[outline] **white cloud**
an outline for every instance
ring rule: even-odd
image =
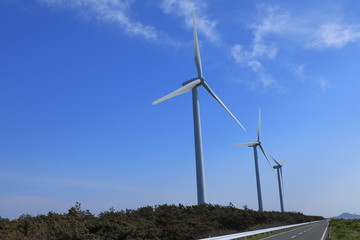
[[[328,86],[328,85],[327,81],[323,78],[319,78],[317,81],[321,90],[324,92],[327,90]]]
[[[272,59],[276,58],[278,52],[278,48],[276,42],[269,40],[268,37],[272,35],[280,34],[286,32],[288,28],[289,18],[289,14],[285,13],[279,13],[279,7],[270,6],[266,5],[258,5],[259,15],[258,19],[255,24],[249,25],[253,32],[253,39],[249,48],[245,50],[245,47],[238,44],[233,47],[232,52],[237,62],[246,61],[250,61],[256,58],[265,58]]]
[[[281,9],[277,6],[273,6],[266,4],[258,5],[258,12],[256,17],[254,23],[249,26],[253,33],[250,45],[236,44],[231,48],[231,54],[234,60],[243,66],[247,66],[256,74],[258,82],[264,87],[272,87],[276,86],[281,87],[280,83],[271,77],[271,71],[267,70],[267,62],[278,62],[282,60],[277,60],[279,52],[291,48],[298,48],[298,50],[308,49],[306,50],[315,49],[342,48],[348,44],[353,42],[360,41],[360,24],[354,23],[344,23],[351,22],[350,19],[337,15],[335,17],[329,13],[325,14],[320,14],[308,13],[295,16]],[[286,62],[282,62],[277,66],[290,66],[290,71],[297,77],[302,80],[310,80],[318,85],[323,92],[328,88],[328,82],[324,79],[320,79],[310,76],[306,76],[305,69],[305,64],[296,65]],[[282,50],[280,46],[286,46]]]
[[[267,87],[273,84],[274,84],[275,81],[267,74],[266,74],[265,70],[263,66],[260,62],[256,61],[252,61],[248,62],[249,67],[255,72],[258,73],[260,82],[261,82],[264,87]]]
[[[254,72],[261,72],[263,71],[263,67],[261,63],[258,61],[249,61],[248,63],[249,67],[251,67]]]
[[[314,32],[312,37],[309,43],[308,42],[308,47],[319,48],[329,48],[331,47],[340,48],[344,46],[349,43],[354,42],[360,39],[360,24],[349,24],[349,25],[337,23],[327,23],[322,25]]]
[[[323,92],[327,92],[326,91],[329,87],[328,81],[323,76],[316,74],[318,75],[313,75],[306,72],[305,69],[306,65],[305,64],[302,64],[298,65],[294,65],[290,66],[288,70],[293,73],[296,77],[304,82],[306,81],[310,83],[315,84],[315,86]]]
[[[247,63],[248,65],[252,70],[254,72],[257,74],[259,82],[264,88],[270,88],[276,91],[277,92],[282,94],[287,92],[287,90],[276,81],[273,78],[266,70],[262,64],[261,62],[257,61],[253,60],[255,61],[250,61]]]
[[[282,94],[287,92],[286,88],[282,86],[268,73],[263,65],[260,61],[254,60],[250,60],[246,61],[246,66],[248,66],[257,76],[257,80],[256,82],[252,81],[251,86],[254,87],[260,84],[261,84],[262,87],[272,89],[276,91],[277,92]],[[235,59],[238,63],[243,63],[243,58],[241,50],[242,50],[242,46],[240,45],[235,45],[232,49],[232,54]],[[239,80],[236,81],[241,82],[245,82],[242,80],[237,79]]]
[[[206,7],[205,3],[200,1],[192,0],[163,0],[161,6],[165,14],[173,14],[179,16],[183,18],[186,26],[192,29],[192,11],[195,11],[196,15],[196,22],[198,31],[204,35],[207,39],[213,42],[217,42],[219,39],[219,33],[215,31],[216,21],[210,19],[203,13],[202,9]]]
[[[246,61],[247,57],[246,57],[244,52],[243,50],[243,46],[239,44],[237,44],[233,46],[231,50],[232,57],[234,58],[237,63],[241,63]]]
[[[301,64],[297,66],[294,66],[292,70],[293,70],[294,74],[298,77],[303,80],[305,79],[305,65],[303,64]]]
[[[280,34],[284,32],[288,29],[289,14],[285,13],[279,13],[279,7],[275,6],[262,5],[258,6],[260,16],[259,21],[251,26],[253,28],[254,36],[250,52],[247,54],[253,57],[259,57],[264,56],[271,59],[275,58],[277,54],[278,49],[275,43],[270,41],[266,40],[266,37],[272,34]]]
[[[251,84],[251,86],[255,86],[260,83],[262,87],[267,88],[271,88],[275,90],[279,93],[285,93],[286,89],[279,84],[266,70],[262,63],[253,55],[246,51],[244,51],[244,47],[241,45],[237,44],[232,47],[231,52],[232,56],[238,64],[244,65],[250,68],[257,76],[257,84],[255,83]]]
[[[277,42],[285,39],[289,42],[294,43],[298,46],[300,45],[307,48],[317,48],[321,49],[328,48],[343,48],[346,44],[360,40],[360,24],[348,24],[344,23],[346,18],[337,15],[336,18],[330,14],[325,17],[319,17],[320,14],[293,16],[289,13],[281,10],[279,6],[274,6],[263,4],[258,6],[258,19],[251,27],[254,33],[254,38],[248,54],[257,57],[276,58],[278,51],[278,46]],[[274,39],[278,40],[276,43]]]
[[[72,1],[64,0],[37,0],[39,1],[50,5],[50,6],[71,8],[76,9],[81,13],[79,14],[88,18],[94,18],[103,21],[114,23],[118,25],[128,34],[142,37],[148,40],[159,41],[158,33],[154,27],[145,25],[140,22],[134,20],[129,17],[129,11],[130,5],[132,1],[124,0],[70,0]]]
[[[261,61],[263,59],[267,59],[274,60],[278,53],[278,49],[277,44],[269,39],[269,36],[285,32],[288,27],[289,14],[279,13],[279,9],[280,8],[266,5],[258,5],[259,15],[258,20],[250,26],[253,32],[253,39],[249,47],[247,48],[239,44],[235,44],[231,49],[231,53],[236,62],[249,67],[256,74],[261,85],[266,88],[270,87],[282,93],[286,92],[286,89],[279,84],[266,70]]]

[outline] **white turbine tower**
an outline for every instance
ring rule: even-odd
[[[205,81],[202,71],[202,67],[200,53],[198,43],[197,33],[195,19],[195,15],[193,11],[192,15],[193,21],[194,47],[194,55],[198,76],[181,84],[184,86],[180,88],[161,98],[157,100],[152,103],[154,105],[173,97],[187,92],[192,90],[193,115],[194,125],[194,131],[196,166],[197,188],[198,204],[206,203],[205,182],[203,161],[202,140],[201,134],[200,115],[199,107],[198,92],[197,88],[202,85],[215,99],[232,117],[245,131],[245,129],[243,126],[224,104]]]
[[[284,187],[283,180],[282,168],[283,166],[289,159],[284,160],[281,164],[269,153],[270,156],[276,164],[276,165],[272,167],[277,170],[278,183],[279,191],[280,200],[281,212],[284,212],[283,193],[284,191],[283,192]]]
[[[257,141],[255,142],[249,142],[245,143],[233,144],[234,145],[244,145],[249,147],[253,147],[254,153],[255,170],[256,174],[257,191],[258,197],[258,203],[259,211],[263,211],[262,196],[261,191],[260,176],[259,171],[258,158],[257,147],[259,146],[262,152],[269,164],[272,169],[272,166],[270,162],[264,149],[261,144],[261,111],[259,107],[258,129],[257,132]]]

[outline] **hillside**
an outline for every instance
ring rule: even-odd
[[[53,240],[61,239],[65,240],[70,239],[86,240],[95,239],[126,239],[130,240],[135,239],[195,239],[204,237],[228,234],[252,229],[291,224],[317,220],[323,218],[316,216],[306,216],[301,213],[289,212],[284,213],[276,212],[259,212],[247,209],[238,209],[233,206],[223,206],[207,204],[198,206],[168,205],[147,206],[134,210],[114,211],[114,209],[103,212],[96,216],[88,210],[82,210],[81,206],[78,202],[74,207],[70,208],[66,214],[59,214],[50,212],[46,215],[41,215],[33,217],[29,215],[23,215],[14,220],[0,219],[0,239]]]
[[[333,218],[342,219],[360,219],[360,215],[347,213],[343,213],[338,216]]]

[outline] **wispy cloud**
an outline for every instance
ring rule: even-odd
[[[258,58],[263,57],[273,59],[277,56],[278,48],[276,42],[269,39],[268,38],[269,35],[273,35],[280,34],[287,30],[288,26],[289,18],[289,14],[279,12],[279,7],[275,6],[261,5],[259,7],[258,5],[259,15],[256,22],[250,25],[253,32],[253,39],[251,44],[249,48],[245,49],[245,47],[241,45],[236,45],[235,49],[242,48],[241,60],[246,61],[250,59]],[[241,59],[237,59],[238,62]]]
[[[341,48],[352,42],[359,41],[360,39],[360,24],[345,23],[351,21],[345,17],[339,16],[334,17],[329,14],[331,16],[323,17],[317,17],[316,14],[309,16],[303,14],[295,16],[285,11],[278,6],[274,6],[263,4],[258,6],[258,17],[255,23],[251,25],[254,33],[254,38],[251,49],[251,56],[266,56],[270,58],[275,57],[278,50],[278,44],[274,41],[269,41],[268,37],[272,37],[278,41],[286,39],[288,41],[299,43],[301,47],[312,48]]]
[[[219,39],[219,33],[215,29],[216,24],[217,24],[215,20],[210,20],[208,16],[204,12],[203,10],[206,6],[205,2],[200,1],[196,0],[163,0],[161,6],[165,14],[173,14],[182,17],[185,23],[188,28],[192,28],[192,20],[191,16],[193,11],[197,12],[196,13],[196,19],[197,27],[198,31],[204,35],[207,39],[213,42],[217,42]]]
[[[279,7],[275,6],[261,5],[258,6],[259,14],[257,21],[249,27],[253,30],[253,39],[249,47],[246,47],[240,44],[235,44],[231,49],[231,53],[236,62],[249,67],[257,76],[260,83],[266,88],[271,87],[282,93],[286,92],[286,89],[279,84],[267,71],[262,62],[263,59],[267,59],[274,60],[278,53],[278,48],[276,42],[270,40],[267,36],[274,34],[279,34],[287,29],[289,14],[279,13],[278,11]]]
[[[321,49],[334,47],[335,48],[343,48],[346,44],[360,40],[360,24],[353,24],[331,23],[323,24],[317,29],[313,32],[313,36],[311,37],[307,46],[314,48],[321,48]]]
[[[279,7],[277,6],[260,5],[258,8],[259,12],[259,16],[257,22],[250,27],[253,29],[254,37],[251,47],[247,54],[252,57],[260,57],[264,56],[271,59],[275,58],[278,52],[278,48],[275,42],[270,40],[266,39],[269,35],[274,34],[280,34],[284,32],[288,28],[289,14],[279,12]]]
[[[231,51],[232,55],[236,62],[242,65],[244,65],[250,68],[257,76],[258,83],[260,83],[262,87],[275,89],[277,92],[282,93],[286,93],[286,89],[282,86],[275,80],[273,78],[266,70],[262,63],[259,61],[254,57],[247,55],[247,53],[243,51],[243,47],[240,45],[236,45],[232,47]],[[253,83],[252,86],[256,86],[258,84]]]
[[[134,20],[129,16],[130,8],[132,1],[126,0],[60,0],[37,0],[40,2],[45,3],[51,6],[55,7],[59,7],[72,8],[78,10],[79,14],[87,18],[92,18],[97,19],[103,21],[114,23],[123,29],[124,32],[130,35],[138,36],[150,40],[155,41],[159,41],[159,34],[155,27],[146,25],[138,21]]]
[[[286,55],[285,51],[292,48],[292,51],[307,49],[308,51],[313,50],[323,50],[331,48],[341,49],[351,43],[360,41],[360,25],[352,20],[337,13],[336,18],[329,13],[323,14],[316,14],[298,13],[294,15],[278,6],[274,6],[267,4],[262,4],[257,7],[258,12],[253,23],[247,26],[252,32],[252,39],[249,45],[238,44],[234,44],[231,49],[231,53],[234,60],[243,66],[247,67],[256,74],[259,83],[265,88],[273,87],[283,89],[282,84],[273,76],[271,76],[272,71],[268,67],[268,63],[279,63],[278,66],[291,66],[290,71],[298,78],[302,80],[310,80],[316,83],[323,92],[328,88],[327,81],[323,78],[319,79],[311,76],[307,76],[305,72],[305,64],[295,65],[278,58],[279,54]]]
[[[293,66],[291,70],[292,70],[295,75],[302,80],[306,79],[305,78],[305,65],[303,64],[299,64],[301,65]]]
[[[299,65],[291,65],[289,69],[297,78],[304,82],[310,82],[314,84],[315,84],[315,86],[323,92],[327,92],[326,91],[329,87],[328,80],[323,77],[324,76],[319,75],[315,76],[306,72],[306,66],[305,64],[301,64]]]
[[[263,86],[265,87],[269,86],[274,83],[274,80],[267,74],[266,73],[264,68],[262,64],[258,61],[250,61],[249,60],[248,65],[253,71],[258,73],[260,77],[260,80]]]
[[[322,78],[317,79],[317,82],[321,90],[324,92],[327,90],[328,86],[328,82],[325,80],[327,79],[325,79],[321,77]]]

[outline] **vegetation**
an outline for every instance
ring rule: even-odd
[[[88,210],[82,210],[80,203],[76,203],[74,207],[70,208],[66,214],[59,214],[50,212],[46,215],[41,215],[34,217],[27,215],[22,215],[18,219],[12,220],[0,218],[0,239],[7,240],[14,240],[18,239],[31,240],[117,240],[125,239],[127,240],[148,239],[195,239],[204,237],[228,234],[259,228],[269,227],[279,225],[293,224],[322,219],[322,217],[312,216],[306,216],[300,213],[290,212],[285,213],[275,212],[259,212],[248,209],[245,205],[244,209],[237,209],[231,204],[228,206],[223,206],[207,204],[198,206],[168,205],[147,206],[134,210],[115,211],[114,209],[102,212],[97,217]]]
[[[329,227],[330,235],[329,240],[360,240],[360,219],[349,220],[345,219],[331,219],[330,222],[330,229]]]

